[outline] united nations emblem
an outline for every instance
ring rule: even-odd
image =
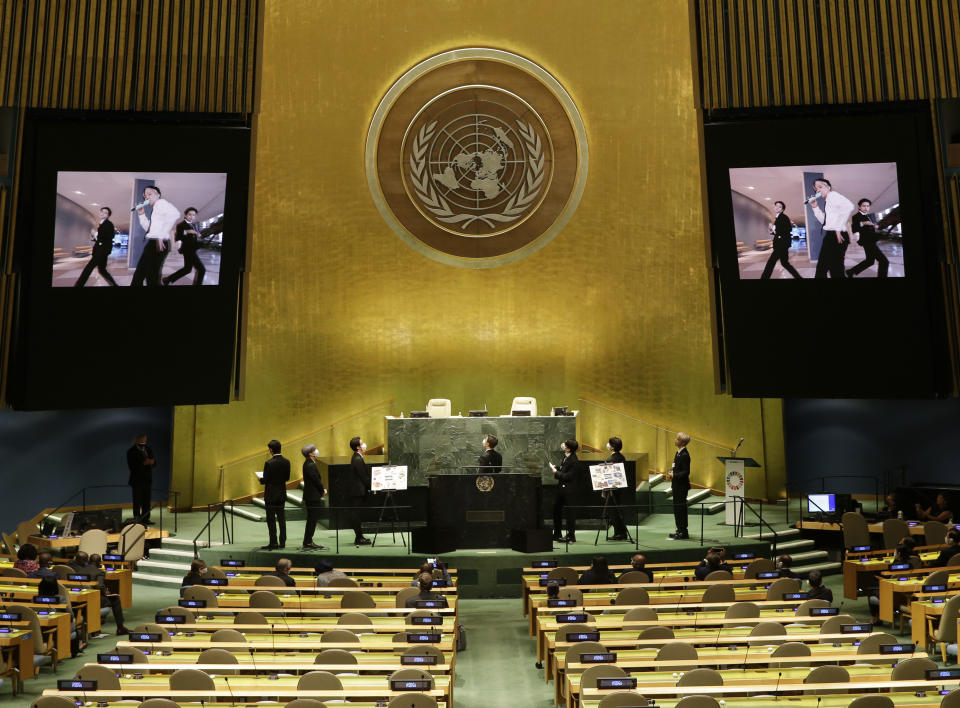
[[[492,267],[517,260],[547,244],[563,227],[576,209],[586,177],[587,149],[584,129],[573,101],[559,83],[540,67],[516,55],[492,49],[464,49],[433,56],[404,74],[385,95],[373,118],[367,138],[366,160],[368,183],[379,211],[396,233],[423,254],[442,262],[469,267]]]
[[[490,492],[494,487],[495,482],[492,476],[486,475],[481,475],[477,477],[476,484],[477,489],[482,492]]]

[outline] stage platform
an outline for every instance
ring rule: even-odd
[[[522,569],[536,559],[556,559],[564,565],[588,565],[594,555],[605,555],[611,564],[629,563],[630,556],[637,551],[645,554],[649,562],[670,562],[702,559],[710,546],[717,544],[726,546],[728,558],[738,552],[752,552],[758,555],[769,555],[770,543],[756,538],[735,538],[733,528],[719,524],[722,517],[705,517],[702,545],[700,539],[699,518],[691,516],[691,528],[698,536],[684,541],[675,541],[667,537],[672,530],[673,519],[671,514],[654,514],[640,523],[638,543],[604,541],[603,533],[595,546],[596,530],[577,531],[578,544],[555,544],[551,552],[525,554],[509,549],[472,549],[443,554],[442,558],[458,570],[461,595],[466,598],[518,596]],[[339,553],[336,549],[336,532],[318,528],[313,541],[328,547],[325,551],[298,551],[302,538],[304,521],[287,521],[288,535],[286,549],[273,551],[260,550],[268,542],[266,523],[237,518],[233,522],[233,543],[199,549],[200,556],[209,564],[218,564],[225,558],[245,560],[247,565],[273,566],[280,557],[287,557],[297,566],[314,566],[322,558],[328,558],[338,567],[415,567],[423,561],[425,554],[411,555],[398,536],[394,540],[388,532],[377,537],[375,546],[354,547],[352,531],[340,531]],[[206,512],[179,515],[177,538],[166,540],[162,547],[151,551],[151,557],[143,569],[148,569],[151,561],[161,561],[160,568],[179,584],[180,575],[169,567],[171,558],[164,555],[177,553],[179,562],[189,565],[188,550],[193,551],[190,543],[206,521]],[[220,523],[216,520],[217,536],[211,535],[212,543],[219,543]],[[747,528],[746,534],[758,534],[759,528]]]

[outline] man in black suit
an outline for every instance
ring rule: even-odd
[[[576,514],[575,509],[569,504],[576,504],[579,500],[583,485],[583,471],[576,453],[579,445],[576,440],[570,439],[561,444],[561,449],[565,456],[559,467],[549,463],[555,477],[558,481],[557,491],[553,508],[553,541],[572,543],[576,541],[575,536]],[[561,534],[563,511],[566,506],[567,535],[565,539]]]
[[[306,550],[326,550],[322,545],[314,544],[313,535],[322,510],[322,500],[326,492],[322,479],[316,464],[318,453],[317,447],[313,444],[308,444],[303,447],[301,451],[305,459],[303,466],[303,503],[306,509],[307,517],[302,548]]]
[[[285,512],[284,506],[286,499],[286,484],[290,478],[290,462],[281,455],[281,443],[274,439],[267,444],[271,457],[265,462],[263,471],[260,481],[265,486],[264,499],[269,535],[269,544],[261,548],[267,551],[285,547],[286,535]],[[279,543],[277,533],[277,525],[279,521]]]
[[[851,219],[852,232],[858,236],[858,244],[864,248],[865,254],[865,259],[846,271],[847,277],[853,277],[866,270],[876,262],[878,263],[878,278],[886,278],[888,274],[889,261],[878,247],[878,236],[876,230],[875,216],[869,212],[872,202],[865,198],[858,201],[858,210]]]
[[[484,453],[479,457],[478,462],[480,468],[487,468],[477,471],[480,472],[499,473],[502,468],[502,455],[494,449],[498,443],[498,439],[493,435],[488,434],[484,436],[483,441]]]
[[[769,258],[760,279],[769,279],[777,262],[795,278],[800,279],[800,274],[789,262],[789,250],[791,243],[792,224],[784,212],[785,208],[784,202],[777,200],[774,204],[774,208],[777,215],[773,224],[774,237],[772,246],[773,252]]]
[[[147,444],[147,434],[136,435],[133,445],[128,449],[126,454],[129,473],[128,483],[132,489],[133,518],[144,524],[151,524],[150,516],[152,477],[152,470],[157,465],[153,449]]]
[[[668,535],[677,540],[688,539],[688,521],[687,494],[691,488],[690,479],[690,455],[686,448],[691,436],[683,432],[679,432],[674,443],[678,449],[671,470],[667,476],[671,481],[676,529],[675,533]]]
[[[184,219],[178,223],[175,229],[175,241],[180,243],[178,251],[182,254],[184,263],[180,269],[169,275],[162,278],[163,285],[169,285],[188,274],[193,269],[197,271],[192,285],[201,286],[205,273],[205,268],[197,254],[199,247],[198,241],[200,234],[194,223],[197,213],[196,207],[188,207],[184,213]]]
[[[628,540],[629,536],[627,529],[618,506],[608,507],[608,517],[614,529],[614,535],[609,539],[613,541],[623,541]],[[607,463],[625,463],[625,458],[621,452],[623,444],[619,437],[614,436],[608,439],[607,448],[610,454],[605,461]],[[617,490],[604,490],[603,494],[616,495]]]
[[[348,481],[348,504],[352,507],[358,507],[363,505],[364,498],[369,490],[370,486],[370,474],[363,456],[367,446],[360,437],[353,437],[350,442],[350,446],[353,451],[351,462],[351,474]],[[355,535],[355,546],[368,545],[372,542],[362,535],[362,519],[359,510],[354,509],[350,514]]]
[[[115,234],[115,228],[110,219],[113,211],[108,207],[101,207],[100,212],[100,223],[95,232],[91,228],[91,240],[94,240],[90,259],[76,282],[75,287],[83,287],[94,269],[95,267],[102,277],[112,286],[118,285],[106,268],[109,255],[112,251]]]

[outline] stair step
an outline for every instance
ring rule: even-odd
[[[286,491],[286,496],[287,500],[297,506],[303,506],[302,495],[298,495],[290,491]]]
[[[716,503],[703,506],[697,505],[690,508],[689,513],[693,515],[698,515],[702,513],[705,515],[713,515],[722,512],[726,506],[724,502],[716,502]]]
[[[262,497],[253,497],[251,500],[252,504],[261,508],[265,508],[265,503]]]
[[[817,561],[828,557],[827,551],[821,550],[812,551],[799,553],[790,553],[791,557],[795,563],[801,563],[811,561]]]
[[[265,517],[257,513],[241,507],[236,507],[228,504],[224,506],[225,511],[246,519],[259,522],[264,520]],[[223,545],[221,544],[213,544],[216,545]]]
[[[162,543],[162,547],[177,546],[193,548],[194,543],[191,539],[185,538],[168,537],[163,539]],[[205,541],[198,540],[196,545],[200,547],[208,547],[208,543]],[[210,547],[224,545],[223,543],[215,541],[209,544]]]
[[[778,542],[777,547],[777,552],[784,552],[796,549],[815,547],[815,542],[811,539],[798,539],[784,542]]]
[[[193,560],[193,554],[192,550],[186,550],[167,548],[161,547],[159,548],[151,549],[150,555],[153,560],[171,560],[184,559]]]
[[[840,562],[832,561],[829,561],[793,567],[792,569],[799,577],[805,577],[811,570],[817,570],[825,575],[840,572],[842,566]]]
[[[776,536],[778,541],[790,536],[794,536],[800,533],[799,529],[792,527],[781,529],[776,529]],[[742,537],[744,538],[768,540],[772,541],[774,537],[773,536],[769,529],[764,528],[764,530],[758,533],[752,534],[746,534]]]
[[[190,562],[178,562],[161,561],[149,559],[145,559],[138,562],[138,568],[145,569],[156,568],[165,571],[169,570],[184,571],[189,571],[190,567]]]
[[[161,586],[169,586],[180,587],[182,580],[182,576],[162,575],[149,574],[139,571],[133,571],[132,576],[133,580],[141,584]]]
[[[660,473],[649,475],[648,482],[649,486],[652,488],[662,483],[665,479],[665,475]]]

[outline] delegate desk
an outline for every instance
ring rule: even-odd
[[[53,551],[64,549],[78,548],[80,543],[81,535],[74,535],[63,537],[54,537],[38,535],[30,535],[28,541],[39,549],[46,549]],[[145,541],[156,540],[169,537],[169,530],[152,527],[147,527],[145,535]],[[111,533],[107,535],[107,544],[119,544],[122,538],[120,533]]]
[[[100,592],[95,588],[87,587],[93,583],[72,583],[80,587],[69,587],[71,605],[82,612],[87,625],[87,631],[93,634],[98,633],[101,627],[100,608]],[[30,605],[36,595],[36,585],[39,581],[35,579],[7,578],[0,578],[0,602],[7,604],[23,604]],[[5,580],[12,580],[12,583],[1,582]],[[33,585],[29,584],[33,580]]]
[[[378,588],[398,590],[407,587],[413,587],[412,579],[416,572],[412,570],[409,576],[389,576],[366,574],[356,574],[348,577],[357,583],[357,587],[345,588],[338,586],[339,590]],[[251,572],[244,572],[244,568],[236,571],[225,571],[230,587],[247,587],[259,590],[280,590],[282,589],[266,586],[256,586],[256,581],[265,573]],[[315,577],[311,576],[291,574],[298,588],[309,589],[317,589]],[[318,586],[323,589],[330,586]],[[448,587],[453,589],[455,584]]]
[[[13,655],[10,664],[19,671],[19,675],[14,674],[14,690],[25,679],[34,677],[35,670],[33,661],[34,639],[32,631],[16,628],[9,631],[0,632],[0,648],[11,651]]]
[[[268,688],[277,682],[264,679],[265,688],[247,689],[242,690],[243,697],[259,706],[269,704],[270,700],[280,700],[274,705],[283,706],[296,698],[310,698],[321,701],[349,701],[350,708],[371,708],[384,705],[380,700],[388,701],[399,696],[409,696],[412,691],[393,691],[386,687],[379,689],[363,688],[336,690],[331,689],[317,690],[299,690],[295,688]],[[136,695],[151,698],[167,698],[182,706],[192,705],[200,708],[211,703],[229,703],[236,706],[236,695],[225,681],[218,680],[214,691],[206,694],[206,701],[197,701],[198,690],[172,690],[168,688],[156,688]],[[129,708],[130,689],[86,691],[60,691],[56,689],[44,689],[42,696],[61,696],[81,705],[93,702],[99,707]],[[449,706],[444,699],[445,690],[437,688],[417,692],[434,697],[441,706]],[[268,703],[262,704],[263,699]]]
[[[105,579],[108,589],[120,596],[122,605],[125,609],[132,606],[132,569],[123,567],[104,567]],[[0,568],[13,567],[13,562],[8,560],[0,560]],[[70,581],[59,581],[69,586]],[[69,562],[64,560],[61,564],[66,564]],[[114,565],[111,561],[110,565]]]
[[[900,604],[899,599],[903,598],[905,602],[907,596],[922,592],[924,578],[929,572],[928,568],[926,573],[919,575],[897,574],[891,577],[881,577],[878,582],[879,608],[879,620],[893,624],[895,610]],[[960,587],[960,568],[951,573],[946,584],[948,589],[955,589]]]
[[[339,668],[331,669],[321,668],[329,665],[315,664],[316,653],[308,652],[288,652],[257,651],[255,658],[249,651],[237,650],[231,652],[239,662],[230,666],[236,670],[249,668],[256,673],[262,670],[330,670],[335,672],[364,670],[369,667],[372,671],[387,666],[401,669],[401,657],[404,651],[363,652],[351,654],[356,660],[357,664],[338,664]],[[158,653],[147,653],[147,663],[120,666],[110,661],[119,670],[127,668],[140,671],[140,667],[157,666],[163,669],[176,669],[190,666],[203,667],[199,662],[201,650],[178,650],[165,655]],[[441,663],[436,665],[423,665],[422,669],[431,671],[452,668],[455,662],[455,654],[451,652],[442,652]],[[118,649],[117,653],[124,653]]]
[[[796,695],[788,695],[726,696],[724,708],[789,708],[847,708],[851,701],[864,695],[868,696],[877,695],[873,692],[860,694],[856,693],[844,693],[800,696]],[[896,691],[882,694],[893,701],[895,708],[939,708],[943,696],[938,691],[932,690],[919,697],[915,691]],[[581,701],[581,708],[599,708],[600,692],[592,688]],[[655,704],[660,708],[675,708],[680,699],[679,697],[658,697]],[[358,704],[352,704],[350,708],[359,708]]]
[[[33,609],[36,614],[42,630],[52,630],[54,637],[54,645],[57,651],[58,660],[71,657],[71,646],[70,642],[72,614],[65,605],[39,605],[31,603],[16,603]],[[5,622],[6,626],[29,629],[30,625],[29,621],[25,619]]]
[[[221,629],[232,629],[245,633],[271,632],[277,634],[310,632],[315,633],[333,629],[346,629],[357,634],[366,633],[386,633],[434,631],[449,634],[455,631],[456,618],[450,616],[440,619],[441,623],[418,625],[406,624],[405,618],[378,618],[371,624],[338,624],[338,617],[297,618],[287,619],[282,617],[276,618],[268,618],[268,624],[238,624],[233,622],[213,619],[198,618],[192,623],[170,623],[168,629],[186,633],[211,633]]]
[[[894,553],[888,549],[865,552],[848,551],[843,563],[844,597],[855,601],[859,596],[858,591],[862,575],[874,576],[888,570],[893,561]],[[940,550],[946,547],[944,544],[934,546],[918,546],[916,549],[922,562],[926,564],[933,562],[938,558]]]
[[[339,607],[323,608],[300,608],[295,605],[291,607],[277,608],[252,608],[258,613],[266,617],[269,621],[275,618],[288,621],[292,618],[331,618],[349,613],[361,613],[376,621],[382,617],[402,617],[413,612],[417,612],[419,608],[399,608],[394,606],[371,608],[343,608]],[[195,614],[210,618],[219,617],[235,617],[238,613],[247,611],[251,608],[244,606],[236,607],[218,607],[190,608]],[[442,616],[456,616],[456,603],[449,603],[449,607],[430,608],[430,612]]]

